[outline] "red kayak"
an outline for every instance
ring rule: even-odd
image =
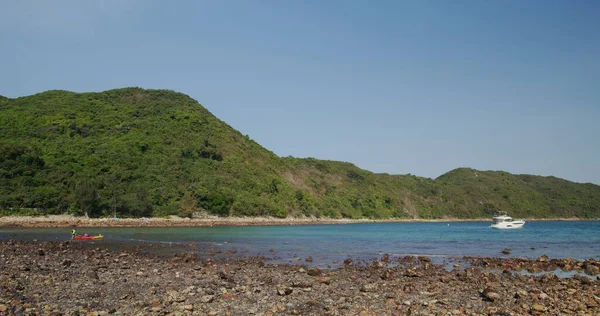
[[[79,235],[75,236],[75,239],[78,240],[99,240],[103,239],[103,235],[99,234],[101,235],[93,236],[85,236]]]

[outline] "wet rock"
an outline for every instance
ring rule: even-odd
[[[404,274],[405,276],[412,277],[423,277],[423,274],[412,269],[407,269]]]
[[[507,255],[511,253],[511,249],[505,248],[507,249],[503,249],[502,252],[502,253]]]
[[[305,261],[308,262],[313,262],[313,258],[310,256],[309,256],[305,258]]]
[[[589,275],[594,276],[600,274],[600,267],[597,266],[592,264],[585,264],[584,267],[584,272]]]
[[[310,268],[307,270],[307,274],[311,276],[320,276],[322,274],[322,270],[318,268]]]
[[[558,279],[556,275],[552,272],[548,272],[550,273],[546,273],[541,277],[540,281],[544,283],[546,283],[554,281]]]
[[[543,254],[543,255],[539,257],[536,261],[539,262],[547,262],[548,260],[548,256],[545,254]]]
[[[354,262],[353,259],[349,258],[348,258],[344,260],[344,265],[351,266],[355,263]]]
[[[381,262],[388,263],[392,262],[391,261],[389,255],[390,254],[384,254],[381,259]]]

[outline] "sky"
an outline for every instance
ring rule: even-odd
[[[83,92],[100,91],[131,86],[174,90],[189,95],[222,120],[280,156],[308,157],[351,162],[364,169],[378,173],[409,174],[433,178],[458,167],[560,177],[573,181],[600,184],[600,1],[563,1],[488,1],[244,0],[72,0],[4,0],[0,2],[0,95],[18,97],[55,89]]]

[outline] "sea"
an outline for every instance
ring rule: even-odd
[[[600,259],[600,221],[529,221],[523,228],[511,230],[492,229],[489,222],[419,222],[340,224],[330,225],[252,226],[214,227],[147,227],[125,228],[78,228],[78,234],[104,234],[104,241],[77,241],[112,247],[127,247],[152,244],[156,251],[194,252],[199,256],[217,257],[234,254],[240,257],[264,257],[269,264],[307,264],[306,257],[312,257],[309,265],[327,268],[334,268],[342,265],[345,259],[350,258],[357,262],[366,262],[387,254],[391,257],[418,256],[429,256],[434,263],[450,263],[465,256],[492,257],[509,257],[535,259],[543,255],[553,258],[572,258],[576,260]],[[71,239],[71,228],[0,228],[0,240],[58,241]],[[509,255],[501,252],[505,249],[510,249]]]

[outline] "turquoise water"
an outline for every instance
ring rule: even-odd
[[[349,257],[355,260],[377,258],[386,253],[392,256],[419,255],[429,256],[435,261],[470,256],[519,257],[533,259],[545,254],[551,258],[571,257],[577,259],[600,258],[600,221],[556,222],[528,222],[524,228],[515,230],[498,230],[489,228],[490,223],[485,222],[433,223],[379,223],[336,225],[262,226],[233,227],[103,228],[79,229],[79,233],[104,234],[106,240],[93,243],[117,245],[121,244],[154,243],[165,245],[185,245],[184,249],[203,255],[219,250],[223,253],[234,250],[241,256],[264,256],[276,263],[295,263],[298,258],[313,257],[314,264],[319,266],[334,265]],[[0,230],[0,239],[41,240],[69,240],[70,228],[5,228]],[[508,256],[500,252],[507,247],[512,250]]]

